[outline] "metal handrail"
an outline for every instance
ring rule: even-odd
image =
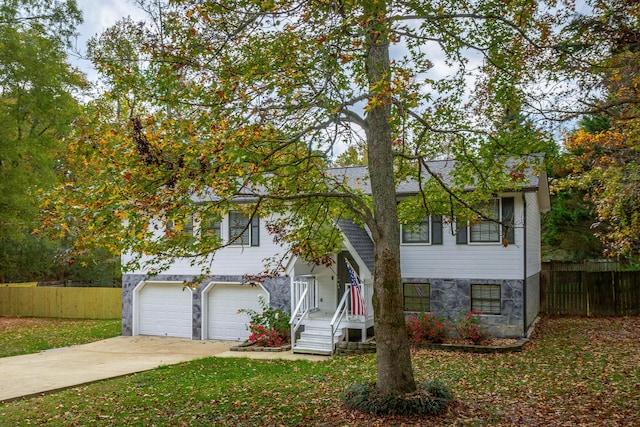
[[[350,291],[350,286],[347,286],[344,293],[342,298],[330,323],[331,327],[331,355],[335,354],[334,353],[334,340],[336,329],[336,325],[340,325],[344,317],[347,312],[347,298]]]

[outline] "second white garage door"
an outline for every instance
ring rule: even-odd
[[[136,335],[150,335],[192,338],[192,292],[181,283],[146,282],[137,291],[138,295],[136,304],[138,325]]]
[[[238,309],[252,309],[260,313],[259,296],[268,302],[268,293],[260,286],[229,284],[214,284],[209,287],[207,294],[207,339],[238,341],[246,340],[250,334],[247,329],[250,319],[248,315],[243,313],[238,313]]]

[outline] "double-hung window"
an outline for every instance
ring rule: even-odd
[[[421,222],[417,223],[411,223],[402,225],[401,229],[401,233],[402,243],[406,244],[409,243],[423,243],[425,244],[430,243],[429,222],[429,218],[424,218]]]
[[[501,286],[498,284],[471,284],[471,310],[481,311],[483,314],[496,315],[501,315]]]
[[[193,237],[193,232],[194,224],[192,215],[185,218],[171,218],[167,220],[166,224],[165,233],[169,236],[180,236]]]
[[[487,202],[486,206],[484,206],[479,210],[486,213],[486,218],[484,217],[478,222],[470,226],[470,242],[500,242],[500,199],[492,199]]]
[[[200,228],[200,232],[202,237],[216,237],[222,240],[222,221],[218,218],[205,216],[205,217],[201,219]]]
[[[457,244],[477,243],[494,243],[515,244],[514,221],[514,197],[492,198],[483,206],[479,210],[483,212],[485,216],[477,220],[467,227],[466,224],[458,224],[456,235],[456,240]]]
[[[430,312],[430,283],[403,283],[403,307],[404,311],[413,312]]]
[[[402,244],[442,244],[442,216],[438,215],[424,218],[422,221],[415,223],[409,223],[401,226],[401,240]]]
[[[240,212],[232,211],[229,214],[229,243],[233,245],[252,246],[259,246],[259,218],[255,215],[252,219]]]

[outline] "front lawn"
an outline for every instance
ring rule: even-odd
[[[0,425],[92,426],[253,426],[257,425],[312,426],[385,426],[389,425],[428,426],[640,426],[640,317],[621,319],[585,319],[577,318],[543,319],[539,324],[536,335],[521,353],[497,354],[475,354],[422,350],[414,352],[413,359],[417,380],[439,377],[452,387],[457,400],[447,413],[437,418],[380,417],[346,411],[339,397],[348,386],[355,382],[375,379],[375,359],[373,355],[338,357],[321,362],[210,358],[157,369],[149,372],[75,388],[51,395],[3,404],[0,410]]]
[[[121,335],[121,319],[115,319],[102,320],[30,318],[0,317],[0,357],[12,356],[33,353],[44,350],[92,342]]]

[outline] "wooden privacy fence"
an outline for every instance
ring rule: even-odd
[[[640,271],[558,271],[542,270],[541,275],[541,311],[551,315],[619,316],[640,315]]]
[[[0,287],[0,315],[5,316],[32,317],[71,318],[96,319],[106,319],[121,318],[122,308],[122,290],[118,288],[42,287]]]

